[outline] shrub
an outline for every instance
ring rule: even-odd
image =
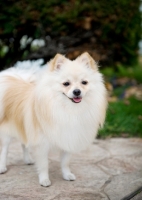
[[[129,64],[136,62],[138,53],[138,43],[140,39],[141,31],[141,17],[139,9],[140,5],[140,1],[128,0],[111,0],[106,2],[105,0],[87,0],[89,1],[75,0],[32,0],[29,1],[25,0],[6,0],[0,2],[1,11],[0,20],[1,27],[0,30],[0,39],[1,37],[0,51],[2,51],[3,46],[9,46],[9,51],[4,54],[0,52],[1,58],[1,63],[5,66],[9,63],[14,62],[18,59],[22,59],[25,51],[29,53],[30,51],[30,43],[24,48],[20,49],[20,41],[24,34],[33,39],[38,38],[43,38],[48,45],[50,41],[46,41],[46,36],[49,36],[56,41],[55,47],[61,42],[66,54],[72,46],[79,51],[89,50],[93,57],[95,57],[102,62],[102,64],[122,63]],[[45,57],[48,55],[40,55]]]

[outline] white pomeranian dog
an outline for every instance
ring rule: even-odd
[[[98,130],[103,124],[105,119],[107,104],[107,93],[103,81],[102,75],[99,73],[97,64],[88,53],[84,53],[72,61],[66,58],[62,55],[58,54],[49,62],[47,66],[42,69],[29,70],[24,70],[16,68],[11,68],[0,73],[0,135],[2,147],[1,152],[0,169],[0,173],[4,173],[7,171],[6,164],[6,160],[9,144],[12,137],[18,138],[22,144],[24,155],[24,159],[25,163],[30,164],[33,162],[28,151],[28,147],[33,147],[35,152],[35,163],[37,168],[39,179],[39,183],[43,186],[47,186],[51,185],[48,173],[48,160],[47,158],[48,152],[52,147],[56,147],[61,150],[61,166],[63,178],[70,181],[76,179],[75,175],[71,172],[69,166],[70,154],[85,150],[93,141],[97,134]]]

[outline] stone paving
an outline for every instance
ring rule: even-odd
[[[49,173],[50,171],[50,178],[52,182],[51,186],[47,188],[41,187],[38,182],[38,179],[34,165],[25,165],[22,159],[22,149],[20,143],[13,141],[10,146],[8,157],[8,170],[6,174],[0,175],[0,200],[73,200],[124,200],[130,195],[138,189],[142,187],[142,139],[134,138],[127,139],[121,138],[116,139],[96,140],[89,150],[73,156],[71,164],[71,168],[77,178],[76,181],[69,182],[62,179],[59,160],[59,156],[55,152],[51,154],[49,158],[50,162]],[[142,200],[142,189],[140,192],[132,198],[128,198],[127,199],[138,200]]]

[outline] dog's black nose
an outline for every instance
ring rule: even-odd
[[[77,89],[76,88],[73,92],[73,93],[75,96],[79,96],[81,94],[81,90]]]

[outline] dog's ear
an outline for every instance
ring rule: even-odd
[[[82,54],[78,57],[77,56],[77,60],[85,65],[86,67],[91,68],[94,70],[97,70],[98,68],[97,64],[94,60],[90,55],[90,54],[86,52]]]
[[[56,54],[56,55],[50,62],[50,71],[59,70],[60,69],[62,65],[65,61],[66,58],[62,55],[60,54]]]

